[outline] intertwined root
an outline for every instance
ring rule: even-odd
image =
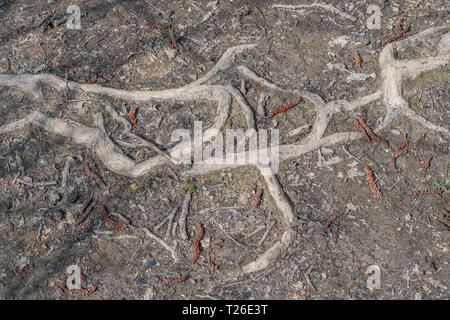
[[[399,61],[395,59],[394,50],[399,44],[438,33],[444,33],[445,27],[429,29],[409,38],[387,45],[381,53],[379,61],[383,81],[381,90],[353,101],[339,100],[326,103],[319,95],[306,91],[288,91],[262,78],[245,66],[236,67],[242,76],[260,83],[269,89],[293,93],[304,97],[313,103],[317,116],[312,129],[308,136],[299,143],[279,146],[279,157],[281,161],[297,158],[304,154],[318,149],[323,146],[330,146],[361,138],[358,132],[340,132],[324,137],[325,130],[335,113],[354,110],[382,98],[386,109],[387,114],[383,122],[375,131],[382,130],[400,115],[404,115],[430,129],[449,135],[449,130],[434,124],[413,112],[401,94],[402,81],[407,78],[412,78],[422,73],[448,64],[450,60],[448,41],[442,46],[437,56],[409,61]],[[136,101],[173,100],[184,102],[195,101],[205,101],[217,103],[216,117],[212,127],[219,130],[223,128],[228,118],[231,103],[233,98],[240,106],[248,127],[256,129],[253,111],[237,89],[231,86],[205,85],[220,71],[230,67],[233,57],[240,52],[254,48],[254,44],[234,47],[227,50],[215,66],[204,77],[189,85],[180,88],[157,91],[129,91],[67,81],[50,74],[28,75],[0,75],[0,86],[10,86],[17,87],[39,98],[43,96],[41,86],[44,83],[61,90],[67,89],[89,93],[102,94],[117,98]],[[173,158],[178,159],[190,145],[180,143],[166,153],[161,153],[145,161],[137,163],[125,155],[105,133],[102,114],[97,114],[94,119],[97,128],[91,128],[75,122],[49,117],[37,110],[26,117],[15,122],[0,127],[0,134],[19,129],[27,124],[37,125],[45,130],[70,138],[72,142],[86,146],[92,149],[107,168],[116,173],[130,177],[140,176],[167,164]],[[294,239],[295,233],[293,229],[295,218],[292,208],[275,175],[266,168],[259,168],[265,179],[270,193],[281,213],[285,230],[280,240],[254,261],[242,267],[243,273],[248,273],[263,270],[285,253]],[[211,165],[206,159],[204,163],[196,164],[183,174],[188,175],[203,174],[219,170],[254,164],[247,162],[240,164]],[[127,121],[120,117],[112,107],[105,108],[119,122]],[[203,142],[211,141],[212,135],[203,134]],[[250,159],[246,154],[238,154],[239,159]]]

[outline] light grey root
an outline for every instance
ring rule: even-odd
[[[180,216],[178,221],[180,233],[180,236],[182,240],[187,240],[188,236],[186,224],[187,216],[189,212],[189,207],[192,197],[192,193],[189,189],[189,191],[187,191],[184,199]]]
[[[169,237],[172,230],[174,219],[175,215],[179,208],[180,207],[174,207],[170,213],[168,217],[168,225],[165,236],[165,240],[167,240]]]

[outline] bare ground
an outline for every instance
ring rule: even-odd
[[[321,149],[322,160],[317,149],[281,164],[277,177],[296,215],[295,238],[290,248],[265,270],[250,274],[235,274],[239,267],[249,263],[279,240],[284,230],[279,210],[257,168],[247,167],[184,178],[181,166],[163,166],[143,176],[131,178],[109,171],[92,150],[33,125],[0,135],[0,296],[4,299],[60,299],[64,272],[69,265],[78,264],[86,278],[83,288],[96,283],[96,291],[87,297],[69,290],[67,299],[411,299],[448,299],[449,272],[448,257],[450,194],[411,197],[407,192],[449,188],[449,136],[427,128],[402,115],[378,133],[396,148],[407,135],[409,142],[407,153],[398,158],[396,169],[391,163],[392,152],[379,143],[366,144],[362,139]],[[357,18],[353,21],[319,8],[296,11],[271,8],[275,1],[176,1],[80,1],[82,30],[69,30],[65,26],[32,28],[32,24],[50,10],[62,17],[71,1],[5,1],[0,1],[0,74],[52,74],[77,82],[89,81],[94,75],[107,81],[103,86],[131,90],[179,88],[197,80],[210,70],[229,47],[257,42],[258,46],[237,55],[231,67],[218,73],[210,82],[240,88],[242,78],[249,85],[244,97],[254,111],[262,93],[267,95],[266,111],[296,100],[296,94],[269,90],[260,83],[246,79],[235,68],[242,64],[287,90],[305,90],[319,95],[327,102],[339,99],[350,100],[376,92],[383,85],[378,58],[383,47],[376,44],[394,35],[397,17],[392,13],[399,8],[412,34],[448,23],[449,9],[447,1],[390,1],[382,11],[382,29],[366,29],[367,6],[381,1],[326,1]],[[70,90],[62,92],[44,84],[43,97],[39,99],[17,88],[1,86],[0,125],[9,124],[37,110],[50,117],[69,119],[94,128],[94,114],[104,113],[106,130],[114,141],[127,141],[116,121],[104,110],[107,103],[124,114],[138,106],[136,133],[167,148],[172,131],[179,128],[191,128],[194,120],[203,120],[206,127],[214,122],[216,106],[208,102],[181,103],[174,101],[133,102]],[[449,128],[449,64],[403,82],[403,96],[412,110],[442,128]],[[166,242],[175,247],[181,261],[174,262],[170,253],[135,227],[154,228],[177,206],[181,207],[190,185],[195,187],[187,219],[188,241],[170,235]],[[288,136],[292,130],[317,120],[311,101],[307,101],[271,119],[255,113],[257,128],[279,128],[281,144],[296,143],[307,135]],[[67,225],[67,217],[77,216],[83,202],[92,192],[95,202],[128,218],[134,226],[118,230],[107,225],[96,208],[88,226],[80,230]],[[354,130],[353,119],[360,116],[374,128],[383,121],[386,111],[382,98],[354,111],[335,114],[324,135]],[[397,59],[407,61],[435,55],[439,39],[430,37],[412,46],[402,45],[395,51]],[[140,161],[156,155],[152,149],[118,144],[129,158]],[[381,267],[381,290],[368,290],[366,269],[372,264]],[[246,128],[246,120],[235,102],[224,128]],[[174,50],[168,48],[169,31],[149,28],[148,23],[173,24],[175,35],[183,36]],[[383,196],[377,199],[369,190],[362,162],[369,165],[376,175],[376,182]],[[200,222],[204,228],[200,259],[193,265],[195,226]],[[104,179],[110,190],[105,190],[84,175],[86,163]],[[347,81],[349,72],[336,70],[340,63],[350,71],[377,75],[364,81]],[[68,156],[74,157],[64,194],[60,190],[63,168]],[[370,37],[371,44],[358,50],[363,61],[360,69],[354,65],[354,46]],[[263,189],[262,203],[254,210],[249,202],[257,189]],[[263,243],[258,244],[271,220],[276,222]],[[426,158],[432,158],[428,170],[420,171]],[[167,224],[154,233],[164,239]],[[322,165],[336,157],[343,159],[336,164]],[[187,279],[179,283],[169,281],[183,276]],[[41,187],[38,182],[55,182]],[[70,62],[74,68],[60,67]],[[335,223],[327,223],[335,215]]]

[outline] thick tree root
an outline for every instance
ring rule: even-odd
[[[285,229],[281,238],[272,247],[267,250],[254,261],[242,267],[242,271],[245,273],[250,273],[260,271],[266,268],[279,259],[281,255],[287,252],[294,239],[295,233],[292,227],[295,222],[295,217],[291,206],[274,173],[267,174],[267,170],[271,168],[264,168],[261,172],[265,179],[269,192],[273,198],[278,208],[282,214],[282,218]]]

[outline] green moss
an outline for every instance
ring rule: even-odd
[[[414,103],[410,103],[410,109],[420,114],[423,110],[422,106],[418,104]]]

